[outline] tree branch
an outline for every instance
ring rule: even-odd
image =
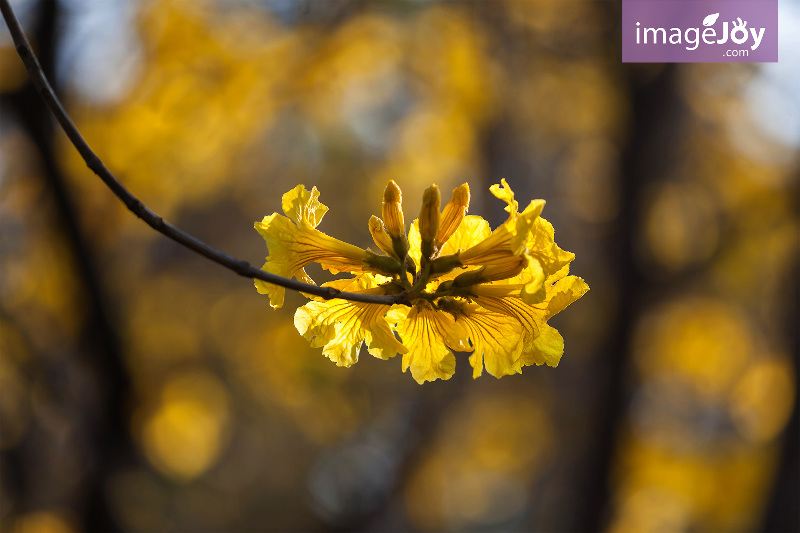
[[[307,293],[327,299],[335,298],[358,302],[391,305],[401,302],[403,295],[369,295],[345,292],[329,287],[322,287],[305,283],[266,272],[251,265],[245,261],[229,255],[213,247],[167,222],[151,210],[129,191],[122,184],[105,166],[101,160],[88,145],[74,124],[50,85],[10,5],[8,0],[0,0],[0,9],[7,24],[17,51],[23,62],[35,88],[87,165],[126,206],[133,213],[155,230],[196,253],[203,256],[244,277],[258,279],[293,290]]]

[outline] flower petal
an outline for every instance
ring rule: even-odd
[[[524,331],[530,335],[529,342],[538,335],[539,325],[544,322],[545,308],[524,303],[519,295],[519,289],[512,291],[505,291],[503,285],[488,284],[477,286],[472,289],[475,294],[474,302],[487,310],[513,317],[520,323]],[[510,288],[513,286],[505,286]]]
[[[521,356],[520,364],[525,366],[546,364],[551,367],[557,367],[564,352],[564,342],[562,337],[556,329],[546,324],[542,323],[539,327],[539,334],[533,339],[532,344],[527,345]]]
[[[314,300],[296,310],[294,322],[297,329],[310,342],[312,347],[323,347],[323,354],[340,366],[348,367],[357,362],[362,342],[366,341],[370,354],[383,359],[387,359],[399,353],[404,353],[408,350],[396,339],[385,316],[390,307],[379,304],[371,304],[334,299],[325,301]],[[386,294],[382,286],[357,292],[364,294]]]
[[[523,345],[521,341],[522,329],[520,323],[510,316],[492,312],[482,309],[476,305],[471,305],[466,314],[458,317],[457,322],[462,324],[466,330],[473,347],[474,351],[469,360],[473,368],[473,377],[476,378],[481,375],[484,364],[488,373],[497,378],[507,375],[521,372],[519,360]]]
[[[303,270],[304,264],[293,261],[293,253],[290,248],[298,228],[290,220],[276,213],[266,217],[260,222],[255,223],[255,228],[266,241],[269,252],[266,263],[261,267],[264,271],[288,278],[294,277],[301,281],[314,284],[314,282]],[[268,295],[270,299],[270,304],[274,309],[283,306],[285,292],[285,288],[256,279],[254,283],[259,293]]]
[[[535,221],[526,245],[529,255],[539,260],[542,266],[549,283],[553,283],[567,275],[569,271],[568,266],[575,257],[573,253],[563,250],[554,242],[554,231],[552,225],[545,219],[538,217]]]
[[[254,283],[259,294],[267,294],[270,299],[270,305],[274,308],[281,308],[284,302],[285,292],[285,288],[259,279],[255,279]],[[290,277],[293,275],[300,281],[305,283],[314,284],[314,282],[305,272],[302,268],[292,274],[288,274],[280,270],[276,265],[272,264],[268,261],[262,266],[262,270],[285,277]]]
[[[480,216],[470,215],[466,215],[461,222],[456,230],[442,247],[440,255],[448,255],[453,254],[471,247],[477,244],[488,237],[491,233],[491,229],[489,223]]]
[[[532,200],[525,210],[514,218],[514,225],[511,231],[513,237],[510,244],[511,251],[515,254],[521,254],[524,250],[530,234],[534,226],[536,220],[540,215],[545,205],[545,200]]]
[[[446,345],[449,340],[451,344],[457,344],[464,335],[459,335],[463,330],[448,313],[433,310],[426,302],[422,301],[411,308],[405,318],[399,321],[397,330],[408,352],[404,354],[402,363],[404,372],[410,368],[412,376],[418,383],[440,379],[449,379],[455,371],[455,358],[453,353]]]
[[[408,233],[408,247],[409,245],[408,253],[416,263],[418,265],[420,264],[421,250],[421,238],[419,230],[419,220],[415,219],[410,225]]]
[[[526,245],[531,228],[544,207],[544,200],[535,200],[521,214],[513,213],[502,225],[497,228],[487,237],[480,242],[461,252],[459,256],[464,265],[479,265],[492,260],[513,255],[520,255],[526,252]]]
[[[327,211],[328,207],[318,201],[319,193],[318,189],[314,186],[310,192],[301,184],[283,195],[282,200],[282,208],[287,217],[299,225],[315,228],[321,221],[324,215]]]
[[[521,291],[520,296],[525,304],[534,304],[542,302],[546,297],[545,273],[538,259],[534,258],[529,258],[528,264],[525,270],[518,276],[524,285]]]
[[[517,290],[511,290],[517,286],[497,283],[477,286],[471,289],[475,295],[474,302],[488,310],[514,317],[520,323],[523,329],[522,343],[523,347],[519,361],[522,366],[547,364],[556,367],[563,352],[563,340],[558,331],[546,324],[547,320],[578,299],[590,289],[580,277],[568,276],[551,286],[547,286],[547,296],[542,303],[535,305],[526,304]]]
[[[515,201],[514,197],[514,193],[504,178],[501,180],[501,184],[495,184],[490,187],[490,192],[496,197],[504,201],[509,205],[504,209],[513,216],[518,212],[518,202]]]
[[[391,236],[386,232],[385,227],[381,219],[373,215],[369,221],[369,229],[374,241],[376,245],[390,257],[396,257],[393,248]]]
[[[367,256],[367,252],[353,245],[329,236],[302,221],[308,219],[305,213],[298,226],[288,218],[275,213],[255,223],[255,228],[267,243],[268,252],[267,261],[261,269],[288,278],[294,277],[306,283],[315,283],[302,269],[311,262],[319,262],[323,267],[335,273],[340,271],[361,272],[365,266],[364,261]],[[283,302],[284,289],[267,287],[267,282],[255,282],[259,292],[269,294],[272,307],[280,307]]]
[[[567,276],[559,281],[548,290],[548,295],[545,318],[548,319],[563,310],[572,303],[582,297],[590,288],[583,279],[576,276]]]

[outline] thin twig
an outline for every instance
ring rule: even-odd
[[[21,58],[35,88],[87,165],[126,206],[130,210],[152,228],[194,252],[203,256],[244,277],[258,279],[293,290],[307,293],[327,299],[336,298],[358,302],[391,305],[401,301],[403,295],[368,295],[345,292],[329,287],[322,287],[305,283],[266,272],[251,265],[247,262],[229,255],[213,247],[167,222],[151,210],[125,188],[117,178],[108,170],[100,159],[88,145],[74,124],[50,85],[10,5],[8,0],[0,0],[0,9],[9,28],[17,52]]]

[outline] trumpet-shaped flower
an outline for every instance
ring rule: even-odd
[[[314,284],[303,268],[313,262],[317,262],[324,268],[334,273],[343,271],[354,272],[369,271],[380,272],[392,264],[381,260],[373,253],[329,236],[315,228],[329,208],[318,201],[319,193],[315,186],[308,192],[302,184],[283,196],[283,210],[286,216],[274,213],[255,223],[255,228],[267,243],[269,254],[262,270],[289,278],[294,277],[301,281]],[[269,295],[271,305],[276,308],[281,307],[284,300],[285,288],[259,280],[254,281],[259,293]]]
[[[263,270],[313,283],[303,269],[313,261],[334,272],[350,272],[355,276],[325,284],[350,293],[396,296],[396,305],[364,303],[341,299],[326,300],[316,297],[295,312],[295,325],[300,333],[339,366],[350,366],[357,361],[362,344],[369,353],[384,360],[402,353],[402,369],[419,382],[450,378],[455,371],[457,352],[468,352],[474,378],[480,376],[484,368],[495,377],[522,372],[524,366],[535,365],[557,366],[565,348],[562,336],[546,322],[589,290],[584,280],[567,274],[574,255],[556,246],[552,224],[540,217],[545,201],[536,199],[521,211],[512,190],[504,180],[489,190],[507,204],[508,217],[494,232],[483,218],[466,214],[469,203],[469,186],[458,186],[440,213],[439,189],[434,185],[425,191],[420,216],[406,232],[400,188],[392,181],[387,185],[381,209],[383,219],[372,216],[368,228],[382,256],[338,240],[315,229],[328,209],[319,202],[316,187],[309,192],[301,185],[283,196],[284,217],[276,213],[255,224],[270,251]],[[256,280],[259,292],[268,294],[274,308],[283,304],[283,288]]]
[[[358,360],[358,354],[362,344],[366,343],[370,354],[383,359],[387,359],[399,353],[406,353],[407,349],[396,339],[385,316],[387,312],[386,306],[379,304],[371,304],[334,299],[325,301],[315,300],[299,308],[295,314],[295,325],[299,332],[311,343],[312,347],[323,347],[323,353],[339,366],[349,367]],[[367,294],[386,294],[383,288],[378,287],[374,275],[364,274],[352,279],[338,280],[323,285],[346,291]]]

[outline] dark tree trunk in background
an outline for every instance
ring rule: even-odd
[[[783,448],[774,483],[764,519],[762,530],[769,533],[795,532],[800,531],[800,390],[796,387],[794,401],[793,412],[784,434]],[[798,323],[800,323],[800,282],[797,277],[800,270],[800,260],[795,258],[794,268],[789,268],[785,286],[791,287],[794,298],[790,298],[785,313],[785,329],[787,338],[792,342],[790,347],[796,378],[800,371],[800,337],[798,333]],[[798,213],[800,209],[800,175],[795,177],[794,212]]]
[[[1,95],[3,107],[14,111],[19,124],[39,153],[45,188],[53,200],[54,211],[50,216],[62,231],[64,240],[69,245],[83,300],[74,304],[85,308],[85,319],[77,346],[65,349],[65,353],[79,356],[77,361],[68,361],[57,368],[46,368],[45,372],[53,376],[45,381],[52,387],[52,397],[76,416],[70,418],[73,431],[78,433],[76,441],[80,443],[84,469],[78,484],[80,494],[65,495],[78,507],[69,509],[76,515],[78,530],[110,532],[120,530],[110,511],[106,495],[107,482],[111,473],[122,463],[132,458],[132,448],[129,432],[129,406],[130,380],[124,364],[119,339],[109,317],[107,299],[104,293],[93,254],[81,230],[75,204],[56,159],[53,136],[62,134],[55,131],[53,118],[31,84],[27,84],[15,93]],[[54,72],[59,25],[59,3],[55,0],[42,0],[37,6],[36,26],[28,29],[28,37],[34,45],[44,71],[58,93]],[[91,390],[80,390],[80,395],[65,391],[64,381],[70,381],[63,374],[66,367],[77,368]],[[36,494],[25,493],[26,483],[22,479],[22,509],[36,507]],[[19,474],[23,478],[28,474],[22,470]]]
[[[608,344],[593,362],[593,374],[597,384],[593,434],[597,440],[588,448],[592,453],[586,463],[585,479],[581,489],[580,500],[574,508],[582,509],[575,525],[575,531],[603,531],[608,525],[614,497],[612,477],[619,433],[628,411],[631,389],[626,376],[629,371],[630,351],[630,340],[643,297],[652,290],[652,284],[643,275],[637,264],[635,246],[641,224],[641,214],[637,210],[644,185],[663,176],[673,157],[672,149],[680,126],[681,106],[676,84],[676,66],[667,64],[653,79],[641,84],[637,78],[641,67],[632,66],[627,70],[632,119],[628,135],[628,144],[622,155],[620,190],[620,209],[611,245],[615,250],[615,265],[618,308],[615,331]]]

